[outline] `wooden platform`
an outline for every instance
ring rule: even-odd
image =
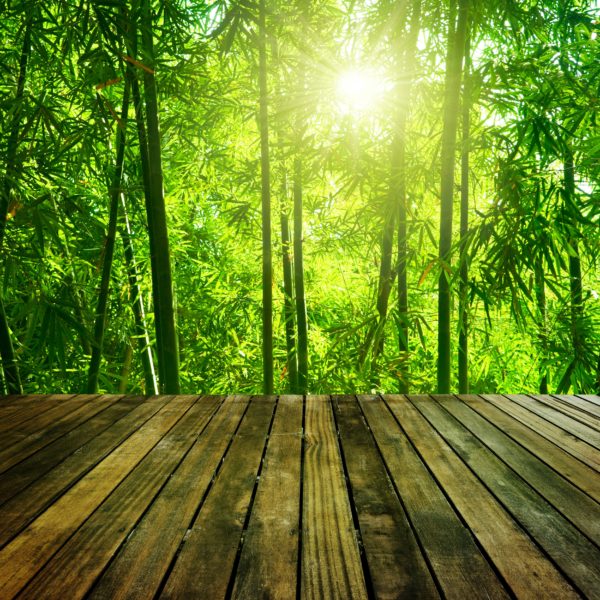
[[[460,598],[600,598],[600,396],[320,397],[136,397],[80,396],[0,397],[0,598],[206,598]]]

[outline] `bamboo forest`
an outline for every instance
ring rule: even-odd
[[[2,393],[363,393],[482,392],[597,393],[600,386],[600,2],[589,0],[1,0],[0,5],[0,344]]]

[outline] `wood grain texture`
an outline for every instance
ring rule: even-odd
[[[493,569],[479,549],[469,529],[463,524],[434,478],[396,421],[392,418],[386,404],[379,397],[359,396],[360,404],[400,495],[445,597],[457,600],[480,597],[495,599],[506,599],[508,595]]]
[[[42,438],[47,430],[51,430],[58,423],[68,423],[71,417],[86,410],[93,410],[93,401],[102,398],[97,394],[93,395],[87,394],[80,394],[63,397],[55,395],[50,396],[43,402],[30,406],[24,414],[20,413],[7,418],[8,431],[0,438],[0,451],[12,446],[26,438]],[[104,399],[111,397],[106,395]]]
[[[594,406],[584,400],[579,399],[575,396],[563,396],[558,398],[550,395],[533,395],[529,395],[539,402],[546,405],[587,426],[597,431],[600,431],[600,422],[599,415],[593,414],[594,410]]]
[[[227,454],[223,465],[195,521],[186,536],[173,568],[161,594],[160,598],[224,598],[228,586],[256,480],[275,404],[275,397],[264,399],[252,399],[248,410]]]
[[[575,409],[575,412],[582,412],[595,417],[597,424],[600,420],[600,405],[599,405],[588,399],[575,395],[553,395],[552,398],[556,401],[561,403],[571,408]]]
[[[24,596],[34,598],[45,596],[56,598],[70,596],[79,598],[84,596],[128,534],[184,457],[213,413],[219,401],[215,398],[204,401],[196,396],[179,396],[170,404],[179,404],[184,411],[180,419],[170,428],[118,486],[35,576],[23,591]]]
[[[10,400],[4,401],[0,404],[0,432],[10,431],[19,428],[21,424],[30,419],[37,417],[43,412],[50,409],[53,405],[53,400],[63,400],[74,397],[71,395],[53,396],[47,395],[41,395],[37,396],[11,396]]]
[[[568,431],[551,422],[539,415],[534,413],[504,396],[483,394],[482,398],[518,420],[563,449],[600,473],[600,452],[596,449]]]
[[[37,452],[14,466],[3,474],[0,480],[0,505],[15,495],[61,462],[68,456],[76,452],[91,439],[107,429],[117,421],[131,411],[143,401],[143,396],[130,396],[116,402],[45,447],[42,451]]]
[[[306,401],[305,428],[305,445],[303,501],[303,524],[301,598],[308,599],[337,598],[342,599],[367,598],[367,591],[346,487],[330,400],[324,396],[309,396]]]
[[[578,394],[578,398],[579,397],[598,406],[600,406],[600,397],[599,395],[587,394]]]
[[[600,450],[600,432],[581,421],[570,416],[547,403],[526,395],[518,394],[508,396],[511,401],[520,405],[530,411],[552,423],[592,446],[597,450]]]
[[[173,474],[148,511],[134,529],[105,573],[91,593],[89,598],[118,599],[152,598],[156,593],[186,534],[189,526],[220,463],[233,434],[245,412],[249,398],[231,396],[226,399],[181,464]]]
[[[296,582],[299,556],[299,526],[303,405],[301,396],[283,396],[279,400],[272,430],[270,435],[256,496],[244,541],[233,589],[232,597],[237,599],[260,598],[295,599],[297,586]]]
[[[49,395],[0,397],[4,470],[0,475],[0,598],[102,599],[189,598],[281,599],[302,598],[447,598],[451,600],[525,598],[600,598],[600,450],[592,446],[600,398],[568,395],[535,398],[524,396],[253,396],[162,396],[142,397]]]
[[[0,597],[11,597],[26,585],[60,547],[152,448],[189,408],[192,401],[170,402],[151,419],[63,495],[14,539],[0,551]]]
[[[466,428],[491,451],[532,487],[593,542],[600,545],[600,505],[590,497],[568,482],[560,475],[514,441],[496,427],[455,398],[434,396],[443,408]]]
[[[347,466],[353,501],[357,512],[362,541],[367,558],[372,585],[377,598],[390,599],[399,597],[422,598],[435,598],[439,597],[434,581],[406,515],[392,485],[373,439],[363,418],[355,397],[336,397],[333,401],[345,462]]]
[[[33,432],[29,434],[29,427],[25,430],[12,431],[8,434],[3,435],[0,444],[0,473],[4,472],[11,467],[49,444],[118,400],[121,396],[103,396],[90,398],[82,396],[76,396],[43,413],[40,418],[31,420],[34,426],[36,423],[42,427],[35,427]],[[31,422],[27,420],[26,425]]]
[[[55,501],[68,489],[109,454],[138,429],[168,401],[168,396],[150,398],[122,419],[113,424],[110,428],[85,444],[76,452],[66,458],[54,468],[31,484],[0,507],[0,548],[9,541]]]
[[[433,428],[418,410],[404,396],[386,395],[386,401],[419,454],[450,498],[453,504],[515,595],[525,598],[547,597],[556,598],[575,598],[580,597],[553,564],[458,456]],[[426,402],[433,402],[429,397],[423,397]]]
[[[600,502],[600,479],[593,469],[538,433],[528,426],[476,395],[459,395],[458,398],[514,440],[552,468],[563,477],[593,498],[596,502]]]
[[[600,550],[587,538],[583,535],[531,486],[468,431],[436,402],[421,397],[412,399],[413,403],[461,458],[474,472],[505,508],[538,543],[559,567],[563,572],[567,574],[577,587],[590,597],[600,589]],[[530,476],[535,475],[531,469]],[[558,495],[556,488],[553,494]]]
[[[7,394],[0,397],[0,408],[7,406],[11,406],[24,400],[31,399],[36,399],[44,396],[38,395],[14,394]]]

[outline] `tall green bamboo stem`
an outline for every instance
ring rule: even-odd
[[[572,251],[569,255],[569,272],[571,316],[571,329],[574,365],[581,364],[583,357],[584,342],[581,328],[583,313],[583,291],[581,267],[581,262],[578,245],[575,219],[570,219],[575,235],[571,236],[570,244]],[[575,173],[573,153],[570,148],[566,149],[564,160],[564,187],[566,204],[569,211],[575,202]]]
[[[157,328],[157,343],[159,347],[159,369],[163,378],[160,382],[161,392],[171,394],[178,394],[180,390],[178,341],[176,329],[172,278],[166,212],[164,197],[156,79],[154,71],[155,67],[152,22],[150,0],[141,0],[141,16],[142,24],[141,31],[143,60],[148,69],[144,71],[144,92],[146,111],[146,125],[149,174],[148,178],[150,202],[148,217],[148,226],[154,231],[150,238],[150,250],[153,257],[156,275],[153,279],[153,298],[155,310],[155,321]]]
[[[375,374],[375,380],[379,379],[376,374],[377,368],[377,359],[384,349],[384,327],[387,315],[394,274],[392,267],[394,236],[401,198],[402,176],[399,171],[402,167],[402,145],[404,141],[403,121],[404,95],[404,89],[401,89],[397,97],[394,134],[391,147],[390,188],[384,205],[383,224],[381,239],[381,255],[376,306],[378,317],[378,323],[375,329],[372,370]],[[408,2],[400,2],[396,4],[391,18],[393,30],[396,64],[399,74],[399,78],[404,84],[406,72],[405,40]]]
[[[8,327],[8,320],[5,311],[3,302],[0,297],[0,354],[2,358],[4,378],[4,382],[7,392],[11,394],[21,394],[23,391],[18,366],[13,348],[11,333]]]
[[[415,55],[421,16],[421,0],[415,0],[413,4],[409,34],[403,58],[403,74],[405,82],[405,89],[400,101],[400,110],[397,133],[397,146],[395,150],[396,161],[392,177],[392,181],[396,180],[398,216],[397,258],[398,282],[398,347],[401,359],[398,381],[398,389],[400,393],[407,393],[409,389],[410,372],[409,357],[409,331],[407,265],[408,246],[407,241],[407,210],[406,133],[414,68]]]
[[[293,187],[294,205],[294,276],[296,308],[296,317],[298,336],[298,393],[307,394],[309,373],[308,362],[308,323],[306,305],[304,271],[303,240],[303,174],[301,157],[296,156],[294,160],[294,183]]]
[[[140,163],[141,167],[145,206],[147,218],[147,226],[150,248],[155,247],[154,234],[154,228],[152,224],[152,217],[149,168],[147,142],[144,111],[138,83],[135,73],[131,73],[131,77],[132,93],[134,102],[140,154]],[[164,372],[163,374],[164,361],[162,358],[162,350],[160,320],[155,320],[156,351],[157,357],[158,381],[164,381]],[[159,287],[157,276],[156,256],[151,251],[150,256],[152,287],[153,290]],[[160,308],[160,298],[157,296],[153,296],[153,309],[155,314],[159,312]]]
[[[17,161],[17,155],[19,132],[22,118],[24,93],[29,57],[31,49],[31,38],[33,17],[29,15],[26,25],[20,57],[14,110],[10,127],[6,151],[6,169],[0,197],[0,251],[4,241],[6,225],[6,218],[12,189],[19,173]],[[6,388],[9,393],[22,393],[22,385],[18,366],[14,351],[11,334],[1,294],[0,292],[0,351]]]
[[[451,322],[450,281],[453,210],[454,184],[454,174],[456,158],[456,137],[459,111],[462,62],[465,46],[468,12],[468,0],[458,0],[458,18],[455,30],[453,20],[450,20],[444,101],[444,110],[441,155],[441,178],[440,201],[441,199],[439,258],[441,267],[439,280],[438,305],[438,358],[437,381],[438,393],[449,393],[451,374],[451,341],[450,328]]]
[[[128,61],[126,74],[131,83],[131,88],[134,105],[140,155],[140,161],[146,213],[149,244],[151,249],[156,246],[155,235],[155,228],[152,221],[152,206],[147,135],[146,131],[144,106],[140,92],[137,72],[131,61]],[[128,18],[127,12],[123,10],[123,17],[126,45],[129,56],[133,58],[138,56],[136,17]],[[158,372],[158,382],[165,381],[161,324],[160,319],[154,319],[156,343],[155,349],[157,358],[156,365]],[[152,288],[154,290],[159,288],[156,256],[151,250],[150,257]],[[154,315],[160,313],[160,297],[154,293],[152,298]]]
[[[390,295],[395,274],[392,268],[392,260],[397,207],[393,203],[393,195],[389,194],[384,221],[381,240],[381,256],[376,307],[378,315],[378,320],[368,335],[373,334],[373,349],[371,367],[371,385],[379,388],[380,378],[378,360],[384,351],[385,331]]]
[[[298,349],[298,393],[306,394],[308,390],[309,367],[308,354],[308,323],[305,290],[303,244],[303,197],[302,174],[302,164],[300,158],[296,158],[294,162],[295,169],[294,190],[294,279]]]
[[[384,351],[384,332],[393,280],[397,274],[398,304],[398,347],[401,359],[400,367],[398,371],[398,388],[401,393],[407,392],[409,387],[408,339],[409,332],[407,268],[407,201],[406,178],[406,135],[417,38],[420,27],[421,0],[413,0],[408,31],[406,35],[407,3],[399,3],[395,19],[397,64],[399,69],[401,86],[397,98],[394,134],[391,149],[390,185],[382,233],[381,258],[377,300],[378,324],[374,344],[372,369],[376,373],[374,384],[378,381],[376,360]],[[397,246],[397,273],[392,272],[392,263],[395,225],[398,221]]]
[[[132,240],[132,233],[124,196],[121,194],[121,204],[120,233],[124,248],[124,254],[127,267],[131,304],[134,315],[135,327],[135,336],[138,341],[139,354],[141,359],[144,376],[146,394],[158,394],[158,384],[154,364],[154,358],[147,324],[145,307],[142,292],[139,285],[139,277]]]
[[[547,357],[547,346],[548,342],[547,329],[547,313],[545,287],[545,277],[541,258],[538,258],[535,263],[535,269],[534,273],[535,283],[535,290],[537,309],[539,336],[541,348],[544,359]],[[540,380],[539,390],[540,394],[548,394],[548,379],[545,365]]]
[[[380,325],[386,320],[393,278],[392,265],[392,260],[397,207],[387,203],[386,210],[381,238],[381,256],[376,307],[379,317],[379,321]],[[384,343],[383,338],[380,338],[378,346],[376,349],[376,354],[383,352]]]
[[[469,391],[468,337],[469,333],[469,304],[468,299],[469,277],[469,260],[467,248],[469,221],[468,215],[469,205],[469,163],[470,141],[470,109],[471,105],[470,90],[470,36],[467,30],[466,38],[464,76],[462,100],[462,136],[461,159],[461,193],[460,216],[460,236],[459,257],[460,271],[459,294],[459,336],[458,359],[458,385],[459,393],[466,395]]]
[[[298,106],[296,110],[295,124],[293,172],[293,253],[294,263],[293,267],[297,336],[298,368],[298,394],[306,394],[308,390],[309,370],[308,337],[308,322],[305,289],[304,266],[304,181],[302,151],[304,144],[304,135],[306,103],[306,72],[304,59],[301,54],[298,58],[297,75],[297,90]],[[311,0],[301,0],[298,5],[300,12],[299,27],[307,33],[311,32],[310,13]]]
[[[97,392],[104,338],[106,326],[108,301],[117,227],[118,212],[124,161],[127,119],[129,107],[129,84],[126,83],[122,102],[121,121],[117,126],[116,157],[110,192],[110,200],[109,221],[104,246],[102,274],[95,317],[94,332],[86,392],[93,393]]]
[[[263,393],[268,394],[273,394],[273,337],[272,314],[272,268],[271,213],[270,172],[269,142],[268,94],[267,79],[266,21],[266,13],[265,0],[259,0],[258,24],[259,72],[259,115],[261,163],[262,231],[262,333],[263,355]]]
[[[291,393],[297,393],[298,383],[298,373],[296,343],[294,311],[293,271],[292,262],[292,254],[288,215],[282,202],[280,213],[281,236],[282,246],[282,255],[284,286],[284,316],[286,337],[287,363],[289,386]]]

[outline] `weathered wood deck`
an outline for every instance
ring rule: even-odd
[[[157,397],[85,396],[0,397],[0,598],[55,598],[313,598],[543,598],[600,597],[600,397],[452,396],[318,397]]]

